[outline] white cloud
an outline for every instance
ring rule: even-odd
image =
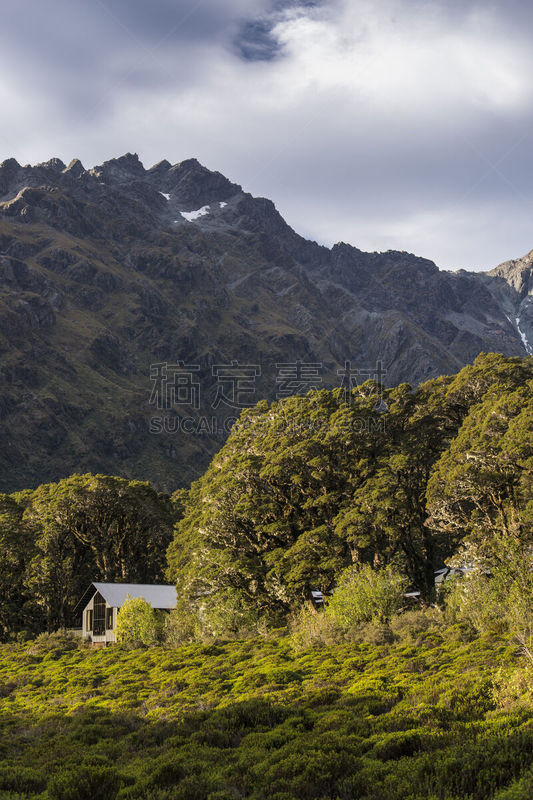
[[[276,25],[275,32],[284,46],[287,59],[278,63],[274,74],[276,94],[268,93],[266,99],[286,101],[303,93],[332,94],[346,103],[344,111],[355,110],[404,116],[437,119],[450,111],[487,110],[493,112],[520,111],[532,97],[531,56],[525,38],[522,43],[502,37],[497,17],[487,12],[472,11],[451,26],[438,10],[439,4],[398,1],[377,3],[373,0],[346,1],[337,15],[319,13],[290,13]]]

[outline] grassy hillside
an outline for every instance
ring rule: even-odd
[[[533,791],[533,712],[524,700],[525,683],[514,647],[503,638],[483,638],[464,643],[459,628],[410,633],[407,629],[395,644],[346,644],[297,650],[289,636],[171,648],[88,650],[51,638],[24,645],[3,645],[0,651],[0,797],[75,800],[116,797],[147,800],[228,800],[240,798],[283,800],[365,798],[369,800],[488,800],[527,800]]]

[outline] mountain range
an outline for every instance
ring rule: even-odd
[[[533,252],[483,273],[440,271],[432,261],[399,251],[366,253],[343,241],[329,248],[299,236],[281,217],[271,200],[253,197],[239,186],[191,158],[174,165],[165,160],[146,170],[136,155],[128,154],[87,170],[78,159],[67,165],[57,158],[34,166],[21,166],[12,158],[0,164],[0,490],[14,491],[77,472],[101,472],[148,480],[169,491],[197,477],[223,442],[229,425],[242,406],[304,390],[359,382],[378,373],[389,386],[405,380],[414,385],[437,375],[454,373],[484,350],[522,357],[533,353]]]

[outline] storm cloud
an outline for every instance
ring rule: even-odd
[[[67,161],[76,156],[89,166],[128,151],[138,152],[146,167],[164,158],[174,162],[193,156],[258,195],[270,196],[290,224],[301,233],[329,245],[342,239],[366,250],[404,249],[434,259],[443,268],[484,269],[533,249],[533,197],[530,180],[533,127],[533,57],[529,42],[533,9],[521,2],[474,2],[470,0],[334,0],[319,2],[252,0],[21,0],[4,12],[0,34],[0,157],[14,156],[23,163],[33,163],[57,156]]]

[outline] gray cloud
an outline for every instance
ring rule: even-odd
[[[528,36],[533,17],[533,8],[517,0],[483,2],[451,0],[331,0],[327,2],[255,0],[136,0],[21,0],[4,17],[0,33],[0,99],[3,115],[0,143],[3,158],[13,155],[23,162],[79,156],[88,166],[127,151],[137,151],[148,166],[164,157],[174,162],[192,155],[258,194],[271,197],[291,224],[304,234],[329,244],[342,239],[368,249],[403,248],[434,258],[441,267],[485,268],[533,248],[532,195],[529,178],[533,129],[533,61]]]
[[[283,56],[283,49],[279,40],[275,33],[276,26],[289,11],[295,12],[316,9],[325,6],[320,0],[279,0],[272,5],[268,9],[261,17],[245,21],[240,27],[234,40],[234,44],[237,52],[245,61],[270,61]]]
[[[280,55],[281,49],[279,42],[273,34],[273,25],[271,21],[267,19],[260,19],[248,22],[240,29],[235,41],[235,47],[244,60],[253,61],[267,61],[272,60]]]

